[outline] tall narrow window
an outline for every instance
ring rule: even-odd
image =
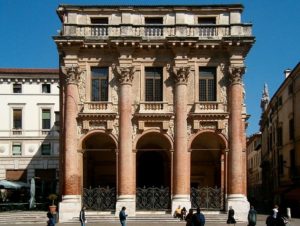
[[[13,129],[22,129],[22,109],[13,109]]]
[[[12,148],[12,155],[14,156],[18,156],[22,154],[22,148],[21,143],[13,143]]]
[[[97,67],[93,67],[92,69],[91,67],[92,86],[92,101],[108,101],[108,68],[106,67],[100,67],[102,68]]]
[[[15,83],[14,85],[13,83],[13,93],[22,93],[22,84]]]
[[[216,101],[216,68],[212,67],[200,67],[199,72],[199,101]]]
[[[290,140],[293,140],[294,138],[294,119],[293,118],[289,120],[289,136]]]
[[[277,144],[278,146],[282,146],[283,144],[283,134],[282,127],[278,127],[280,128],[277,128]]]
[[[51,144],[49,143],[45,143],[41,145],[41,154],[44,155],[50,155],[51,153]]]
[[[51,124],[51,116],[50,109],[42,109],[42,129],[45,130],[49,130],[51,127],[50,122]]]
[[[148,67],[150,68],[145,68],[145,92],[146,96],[145,100],[148,101],[162,101],[162,68],[160,67]]]

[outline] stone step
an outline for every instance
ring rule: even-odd
[[[46,215],[48,213],[45,211],[9,211],[5,212],[0,212],[0,225],[7,225],[7,224],[12,222],[17,223],[26,223],[30,224],[39,223],[46,223],[46,222],[48,219]]]

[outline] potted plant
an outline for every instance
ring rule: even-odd
[[[55,201],[58,197],[57,194],[50,194],[48,197],[48,199],[52,201],[52,203],[49,207],[50,212],[52,213],[56,212],[57,205],[56,207],[55,202]]]

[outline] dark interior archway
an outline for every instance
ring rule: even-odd
[[[83,143],[83,149],[85,150],[84,154],[83,163],[83,174],[84,176],[83,185],[85,188],[102,186],[100,187],[116,187],[116,152],[115,154],[116,145],[113,139],[108,135],[104,133],[95,133],[87,138]]]
[[[137,187],[152,187],[150,186],[159,187],[170,187],[171,181],[171,164],[170,151],[171,145],[168,139],[161,134],[152,132],[145,135],[140,138],[137,144],[136,169],[137,181]]]

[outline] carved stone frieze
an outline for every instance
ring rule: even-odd
[[[79,98],[82,103],[84,103],[86,100],[86,71],[82,71],[82,72],[79,77],[78,86]]]
[[[105,130],[107,126],[107,122],[103,121],[90,121],[89,124],[89,128],[90,130],[97,129],[101,129]]]
[[[173,138],[174,140],[174,122],[175,121],[171,120],[169,122],[169,127],[167,132],[169,136]]]
[[[245,67],[243,66],[230,66],[229,69],[229,79],[231,84],[242,84],[243,82],[243,77],[242,79],[244,72],[245,74]]]
[[[190,71],[190,67],[173,67],[169,64],[168,63],[167,68],[168,72],[172,75],[175,81],[175,83],[180,84],[187,84],[189,76]]]
[[[138,126],[134,123],[132,126],[132,141],[134,141],[136,137],[138,129]]]
[[[217,122],[213,121],[200,121],[199,128],[202,129],[209,129],[216,130],[217,128]]]
[[[116,137],[120,136],[119,135],[119,124],[118,120],[114,120],[112,130],[112,134]]]
[[[134,76],[133,76],[135,71],[134,67],[128,67],[130,66],[125,67],[121,67],[116,65],[117,64],[112,64],[112,68],[113,72],[120,84],[128,84],[132,85],[132,83]]]
[[[65,76],[65,80],[66,84],[75,84],[77,85],[79,83],[80,75],[82,72],[78,65],[72,65],[70,66],[64,66],[62,67],[62,71]]]

